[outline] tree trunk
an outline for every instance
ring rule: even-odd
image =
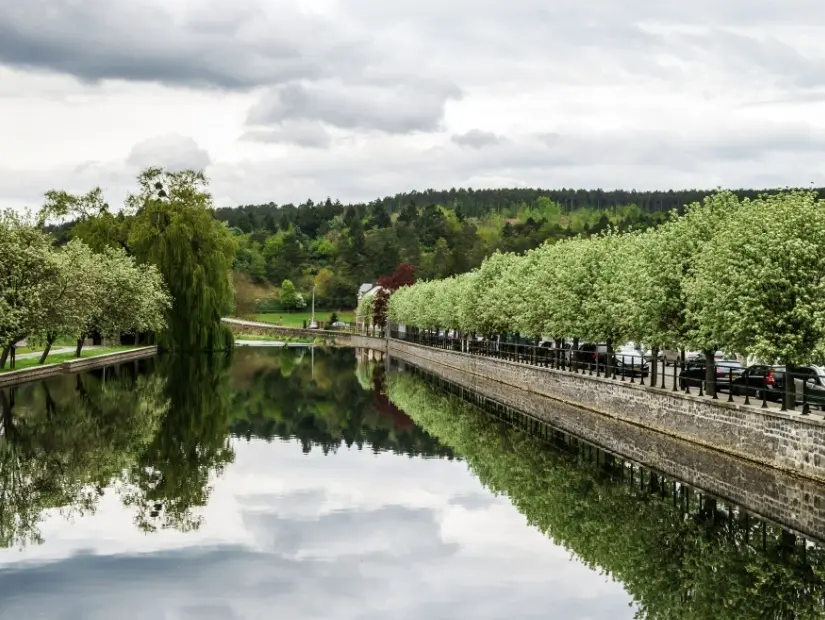
[[[79,359],[81,355],[81,351],[85,340],[84,335],[81,335],[79,339],[78,337],[75,356]]]
[[[26,334],[22,334],[17,336],[12,339],[8,345],[4,348],[0,354],[0,369],[6,368],[4,367],[9,357],[10,353],[13,353],[14,348],[16,344],[26,336]]]
[[[44,364],[45,360],[46,360],[51,348],[54,339],[47,338],[46,344],[43,353],[42,353],[38,363],[40,365]]]
[[[573,371],[577,371],[578,367],[578,359],[579,337],[574,337],[571,352],[571,363]]]
[[[607,341],[606,346],[606,351],[605,368],[606,376],[610,376],[612,374],[610,370],[611,366],[613,363],[614,352],[612,339]],[[599,358],[598,347],[596,353],[597,363]]]
[[[715,351],[707,350],[703,351],[705,358],[705,393],[711,397],[716,395],[716,380],[714,355]]]
[[[13,370],[16,368],[16,345],[12,345],[10,348],[10,369]]]

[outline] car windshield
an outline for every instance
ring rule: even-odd
[[[717,361],[715,365],[719,367],[741,368],[742,367],[741,363],[733,361]]]

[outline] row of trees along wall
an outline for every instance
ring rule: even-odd
[[[688,206],[657,229],[619,233],[611,229],[595,237],[570,239],[545,244],[523,255],[497,253],[485,260],[479,269],[447,279],[423,282],[396,292],[389,301],[389,316],[393,321],[420,329],[446,328],[490,336],[509,333],[532,338],[579,339],[607,343],[609,347],[631,340],[658,349],[704,350],[709,361],[717,349],[792,366],[825,360],[825,203],[812,192],[789,191],[750,199],[741,199],[731,192],[720,192]],[[714,370],[712,362],[707,366],[708,389],[713,389]]]
[[[82,196],[51,189],[37,219],[4,212],[0,235],[3,260],[0,270],[0,344],[5,352],[27,335],[41,339],[48,345],[61,335],[82,338],[91,333],[114,335],[122,332],[158,331],[158,344],[166,350],[222,350],[232,347],[232,333],[219,320],[234,309],[231,273],[236,243],[226,226],[213,218],[212,200],[204,173],[191,171],[167,172],[160,168],[150,168],[138,175],[136,192],[127,197],[124,207],[113,214],[99,187]],[[69,243],[57,248],[49,234],[55,221],[61,222],[60,231],[69,228]]]

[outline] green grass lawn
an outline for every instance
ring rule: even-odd
[[[287,327],[302,328],[305,320],[308,326],[312,317],[312,312],[296,312],[294,313],[271,313],[254,315],[252,320],[279,325]],[[354,323],[355,312],[351,310],[347,311],[337,311],[338,320],[347,323]],[[331,313],[330,311],[316,311],[315,316],[317,321],[328,325]]]
[[[139,347],[133,346],[120,346],[116,347],[102,347],[94,349],[81,350],[81,358],[89,358],[105,354],[130,350]],[[49,355],[43,365],[60,363],[76,359],[74,353],[65,353],[63,354]],[[20,370],[39,366],[39,356],[34,358],[18,359],[14,370]],[[6,368],[0,369],[0,373],[10,371],[9,365],[7,361]]]

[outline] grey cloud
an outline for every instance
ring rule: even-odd
[[[619,587],[604,589],[602,576],[590,572],[579,588],[553,587],[569,561],[565,556],[552,561],[539,559],[539,554],[532,554],[514,566],[501,558],[486,556],[450,557],[450,563],[422,562],[406,555],[390,561],[370,553],[334,561],[286,559],[280,556],[229,546],[128,555],[100,556],[83,554],[44,564],[24,565],[0,571],[0,616],[12,618],[60,618],[64,620],[139,620],[145,618],[327,618],[381,620],[388,618],[454,618],[458,620],[492,620],[508,616],[544,618],[549,607],[561,617],[603,619],[633,618],[633,610]],[[544,570],[543,580],[535,580],[535,569]]]
[[[129,2],[113,0],[90,0],[83,2],[64,0],[0,0],[0,63],[24,69],[35,69],[68,74],[89,82],[111,79],[201,87],[244,89],[302,78],[316,78],[329,73],[334,75],[358,73],[367,55],[368,41],[359,35],[355,38],[338,24],[297,8],[293,3],[282,2],[270,13],[264,12],[262,3],[227,3],[205,0],[174,13],[152,1]]]
[[[142,168],[153,166],[161,166],[174,171],[186,169],[202,170],[211,164],[211,159],[207,151],[199,147],[191,137],[170,134],[149,139],[135,145],[127,156],[126,163],[131,166]]]
[[[703,132],[683,133],[628,130],[590,134],[562,132],[532,136],[513,136],[506,142],[479,149],[463,148],[450,142],[437,148],[421,150],[394,148],[389,140],[349,154],[344,157],[336,150],[303,156],[299,153],[268,162],[246,162],[241,166],[214,166],[213,188],[227,204],[246,204],[257,201],[288,202],[302,196],[336,196],[343,200],[370,200],[376,197],[422,187],[422,177],[430,187],[480,187],[547,186],[659,189],[694,187],[766,187],[772,185],[808,186],[825,156],[825,133],[802,124],[768,125],[756,122],[729,128],[709,127]],[[272,169],[279,170],[278,192],[273,193]],[[233,187],[242,187],[243,191],[235,193]]]
[[[253,129],[246,131],[240,138],[244,140],[258,142],[288,144],[310,148],[328,148],[332,141],[330,134],[321,123],[309,121],[288,121],[267,129]]]
[[[825,146],[825,133],[804,124],[766,124],[756,121],[736,127],[709,127],[703,132],[684,133],[628,130],[589,134],[565,132],[509,137],[508,141],[478,149],[464,148],[448,140],[439,147],[426,149],[399,148],[394,138],[378,135],[365,149],[295,149],[286,156],[230,163],[215,162],[208,169],[217,205],[294,202],[310,197],[321,200],[330,195],[345,201],[371,200],[382,195],[422,188],[422,178],[431,187],[561,186],[652,189],[723,186],[728,187],[807,186],[821,175]],[[79,193],[101,184],[111,205],[120,205],[126,192],[134,188],[134,167],[94,162],[49,172],[0,169],[0,192],[8,206],[39,205],[47,188],[62,188]]]
[[[295,119],[308,122],[316,121],[344,129],[357,130],[374,130],[395,134],[403,134],[418,131],[435,131],[440,129],[447,101],[461,97],[461,92],[454,85],[433,83],[427,85],[413,81],[416,86],[402,82],[392,85],[383,80],[381,85],[366,84],[350,85],[335,81],[306,84],[295,83],[272,89],[250,110],[247,120],[249,126],[265,126]]]
[[[463,134],[459,134],[451,136],[451,140],[458,145],[478,149],[491,145],[500,144],[504,139],[493,133],[484,131],[477,129],[473,129]]]

